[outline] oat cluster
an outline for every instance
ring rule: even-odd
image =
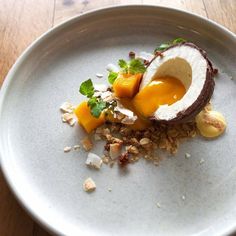
[[[155,124],[143,131],[138,131],[131,130],[128,126],[120,124],[107,124],[101,127],[97,128],[95,132],[95,136],[101,139],[106,141],[104,148],[104,152],[103,163],[113,165],[117,160],[120,165],[122,165],[135,162],[141,158],[144,158],[151,161],[155,164],[158,165],[161,158],[160,154],[160,150],[164,150],[172,154],[176,154],[178,150],[180,143],[186,139],[192,138],[196,136],[197,130],[195,122],[190,122],[188,123],[171,125],[159,124]]]

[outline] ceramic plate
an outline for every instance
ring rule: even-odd
[[[236,224],[236,151],[235,147],[236,89],[235,75],[236,41],[235,35],[218,25],[200,17],[182,11],[159,7],[147,6],[120,6],[91,12],[72,19],[47,32],[29,47],[17,61],[7,77],[1,90],[0,109],[0,141],[1,165],[5,176],[14,193],[23,205],[34,217],[52,232],[62,235],[120,235],[163,235],[222,235],[232,231]],[[213,100],[214,107],[225,115],[228,125],[226,133],[216,140],[206,140],[199,138],[184,142],[175,158],[165,158],[158,167],[143,160],[128,167],[127,171],[122,171],[115,166],[111,168],[105,165],[98,171],[93,171],[85,167],[86,153],[82,150],[65,154],[62,149],[68,145],[78,144],[85,134],[79,126],[71,128],[61,122],[59,107],[63,101],[69,101],[77,105],[83,98],[78,92],[80,82],[90,77],[97,82],[107,79],[96,79],[96,73],[106,74],[106,65],[124,57],[130,51],[152,51],[160,43],[178,37],[182,37],[190,40],[206,50],[214,64],[219,70]],[[82,184],[86,177],[92,177],[97,185],[97,190],[89,195],[82,190]],[[94,150],[97,154],[102,154],[102,144],[98,144]],[[192,155],[187,161],[184,156],[186,151]]]

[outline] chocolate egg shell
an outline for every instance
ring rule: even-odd
[[[213,77],[215,73],[212,64],[208,58],[205,51],[204,51],[194,44],[186,42],[188,43],[182,43],[171,46],[155,57],[153,59],[147,68],[140,85],[140,90],[156,77],[170,76],[178,78],[184,85],[186,89],[186,94],[178,101],[171,105],[161,105],[150,119],[158,122],[171,124],[189,121],[200,112],[209,101],[213,93],[215,84]]]

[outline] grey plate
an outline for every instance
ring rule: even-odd
[[[236,151],[235,147],[236,83],[230,78],[235,76],[236,39],[233,34],[216,24],[200,17],[184,12],[167,8],[147,6],[123,6],[95,11],[72,19],[48,32],[30,46],[17,61],[8,76],[1,91],[0,110],[0,139],[1,165],[6,178],[16,196],[29,212],[40,222],[53,232],[66,235],[212,235],[221,235],[230,232],[236,225]],[[158,168],[144,160],[129,166],[127,171],[121,171],[116,166],[112,169],[104,165],[100,171],[93,171],[85,167],[84,163],[86,155],[82,150],[78,152],[63,153],[63,146],[77,144],[85,134],[79,126],[73,128],[61,123],[59,107],[66,99],[78,104],[83,98],[77,93],[81,81],[90,77],[99,82],[95,77],[96,72],[106,74],[105,68],[107,64],[123,57],[131,50],[138,51],[144,50],[151,51],[161,42],[175,38],[180,36],[189,39],[207,51],[214,64],[220,69],[213,100],[214,107],[226,116],[228,123],[227,133],[215,140],[194,139],[183,144],[175,158],[166,158]],[[82,191],[82,183],[89,175],[96,180],[97,190],[90,195]],[[183,157],[186,152],[192,153],[188,161]],[[101,145],[94,150],[101,154]],[[200,164],[202,157],[206,162]],[[156,207],[159,202],[162,208]],[[108,192],[108,188],[112,188],[112,192]]]

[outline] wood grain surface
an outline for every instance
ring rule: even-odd
[[[235,33],[236,33],[236,0],[147,0],[60,0],[26,0],[22,1],[14,0],[0,0],[1,5],[0,10],[0,86],[3,81],[10,68],[16,59],[29,44],[45,31],[70,17],[80,14],[89,10],[107,6],[123,4],[153,4],[157,5],[168,6],[193,12],[213,20],[223,25]],[[29,236],[33,235],[42,236],[51,235],[33,221],[21,207],[15,199],[13,195],[10,191],[0,171],[0,236]]]

